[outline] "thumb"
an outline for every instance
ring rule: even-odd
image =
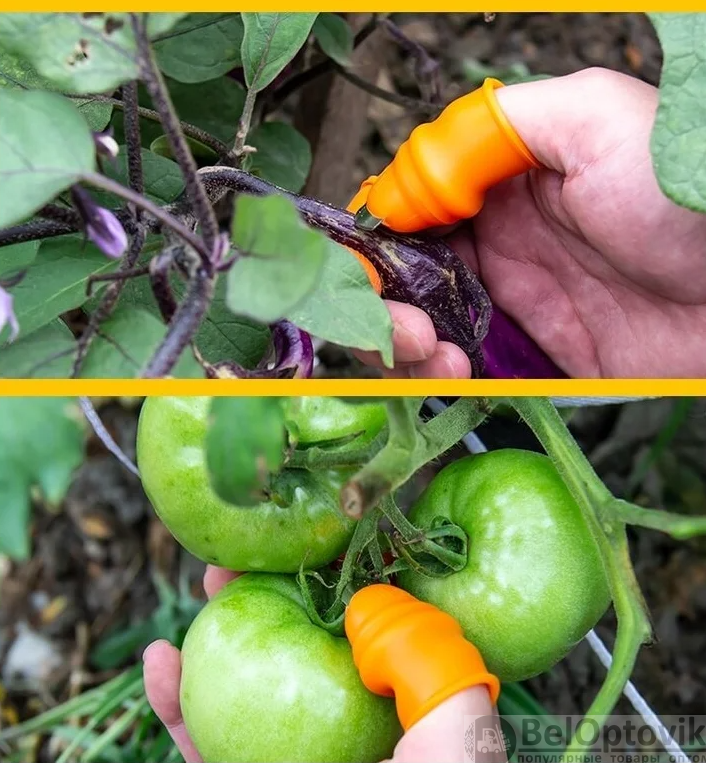
[[[427,763],[432,760],[438,763],[461,763],[471,759],[465,749],[465,740],[466,732],[474,718],[493,715],[494,711],[487,688],[481,684],[464,690],[452,696],[436,707],[410,728],[397,745],[391,763]]]
[[[628,153],[633,163],[649,159],[649,138],[658,102],[658,92],[656,88],[633,77],[606,69],[591,68],[566,76],[512,85],[496,90],[497,99],[508,120],[540,163],[566,176],[576,175],[589,165],[618,149]]]

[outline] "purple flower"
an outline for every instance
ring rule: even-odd
[[[13,342],[17,337],[19,333],[19,325],[13,309],[13,297],[6,291],[0,287],[0,331],[1,333],[5,326],[9,324],[10,330],[9,342]]]
[[[112,160],[117,158],[119,151],[119,147],[113,136],[112,126],[106,130],[101,132],[93,132],[93,138],[97,153],[100,155]]]
[[[86,190],[78,186],[73,186],[71,190],[73,202],[82,219],[87,238],[95,244],[106,256],[116,259],[121,257],[127,249],[128,243],[127,235],[117,217],[110,211],[99,206]]]

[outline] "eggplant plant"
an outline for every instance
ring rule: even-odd
[[[385,14],[375,14],[355,33],[343,17],[328,13],[55,13],[33,14],[2,13],[0,23],[0,377],[273,377],[307,377],[314,368],[314,337],[351,348],[379,352],[386,366],[392,367],[392,324],[388,311],[350,247],[368,258],[382,279],[382,296],[419,306],[430,315],[439,338],[454,342],[468,354],[475,377],[546,378],[566,375],[505,312],[493,303],[480,280],[441,238],[360,229],[351,213],[301,194],[313,159],[309,141],[282,116],[293,93],[331,71],[369,89],[348,67],[353,50],[379,28],[415,58],[420,98],[373,90],[430,118],[444,106],[438,87],[438,64]],[[697,56],[705,23],[702,14],[653,14],[653,20],[665,52],[660,105],[652,140],[653,162],[663,191],[680,205],[706,212],[703,184],[692,168],[703,151],[699,130],[706,120],[701,69],[684,65]]]

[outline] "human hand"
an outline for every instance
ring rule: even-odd
[[[506,311],[571,377],[706,377],[706,216],[681,208],[661,193],[652,166],[648,144],[658,100],[657,89],[629,76],[603,69],[590,69],[572,75],[505,87],[495,92],[507,118],[543,167],[488,190],[483,211],[447,237],[451,245],[470,268],[479,274],[494,304]],[[430,318],[415,306],[388,302],[393,321],[396,366],[390,377],[468,378],[471,364],[460,348],[437,340]],[[376,353],[357,353],[364,362],[383,368]]]
[[[464,759],[464,735],[469,717],[487,716],[494,712],[487,687],[480,685],[468,688],[455,694],[436,707],[411,727],[398,743],[391,760],[383,763],[427,763],[431,760],[441,763],[457,763]],[[181,663],[179,650],[163,639],[149,645],[143,654],[145,687],[147,698],[155,713],[162,722],[187,763],[201,763],[202,759],[188,734],[180,707],[179,692],[181,676]],[[239,574],[209,565],[204,576],[204,588],[209,599]]]
[[[149,645],[143,654],[145,691],[149,702],[156,715],[164,725],[184,759],[185,763],[201,763],[202,760],[186,729],[182,715],[180,703],[181,660],[179,650],[165,640],[158,640]],[[239,575],[227,570],[208,565],[204,576],[203,585],[207,596],[210,600],[222,587]]]

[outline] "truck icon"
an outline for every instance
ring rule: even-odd
[[[478,752],[485,753],[500,753],[505,751],[504,741],[498,733],[496,728],[483,728],[481,737],[477,741],[476,746]]]

